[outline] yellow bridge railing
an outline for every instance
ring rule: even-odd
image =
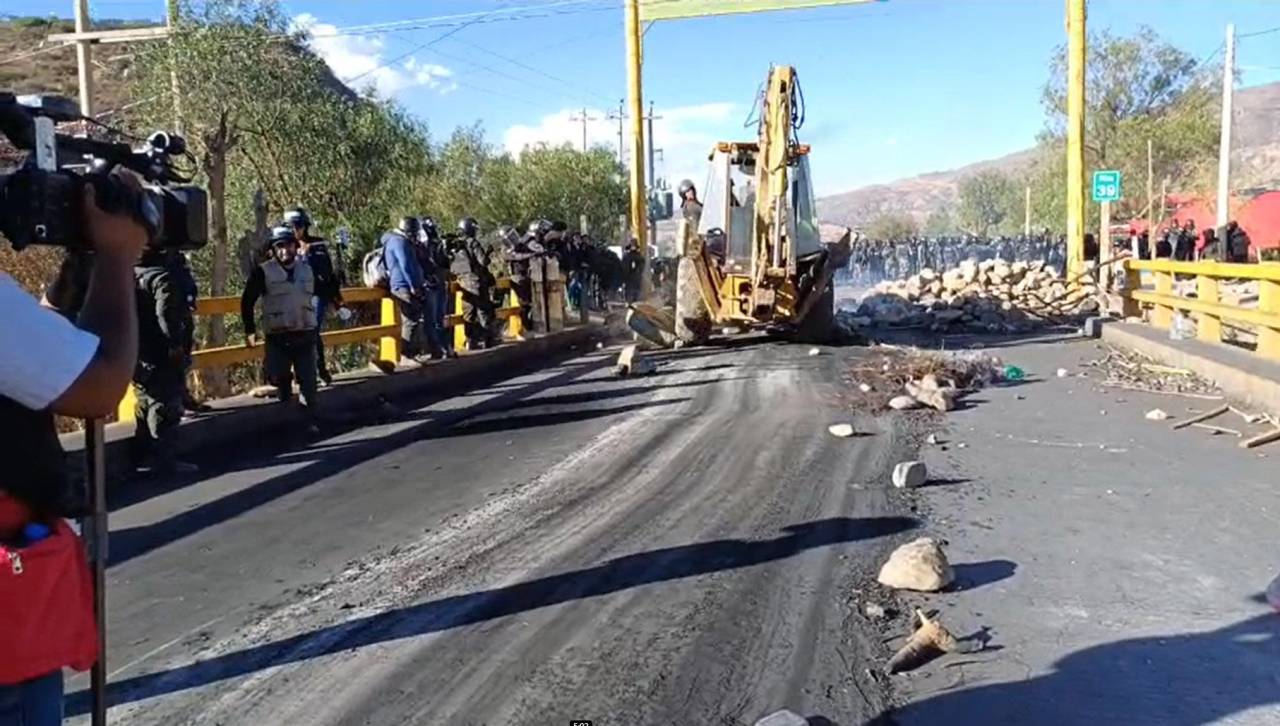
[[[1138,315],[1141,305],[1149,305],[1151,309],[1149,322],[1157,328],[1168,329],[1172,326],[1175,310],[1190,313],[1196,318],[1198,340],[1215,343],[1222,342],[1223,320],[1252,325],[1257,331],[1256,354],[1272,360],[1280,360],[1280,263],[1239,264],[1212,262],[1180,262],[1169,260],[1130,260],[1124,262],[1126,272],[1125,315]],[[1226,280],[1244,280],[1258,282],[1258,307],[1246,307],[1222,301],[1220,283]],[[1175,276],[1194,277],[1196,297],[1183,297],[1175,292]],[[1149,272],[1154,280],[1154,290],[1141,289],[1141,272]]]
[[[345,305],[377,303],[381,306],[379,324],[325,331],[320,335],[327,347],[378,341],[378,361],[388,368],[393,368],[401,359],[400,314],[396,299],[384,288],[343,288],[342,295]],[[249,346],[237,344],[192,351],[192,370],[211,370],[262,359],[265,353],[262,345]],[[499,278],[496,285],[497,289],[508,291],[506,306],[496,310],[497,317],[507,321],[507,336],[518,339],[523,332],[518,301],[508,278]],[[195,314],[198,318],[220,315],[240,315],[240,296],[198,298]],[[466,341],[462,312],[463,296],[457,282],[450,282],[450,289],[453,299],[453,312],[444,318],[444,327],[453,331],[453,345],[455,349],[463,348]],[[117,421],[135,421],[136,396],[131,386],[117,408]]]

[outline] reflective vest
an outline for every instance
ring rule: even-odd
[[[263,331],[267,334],[313,330],[317,326],[314,297],[314,277],[310,267],[303,259],[298,259],[292,267],[293,277],[291,282],[288,273],[275,259],[261,265],[265,278],[265,293],[263,299]]]

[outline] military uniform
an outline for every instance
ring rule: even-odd
[[[468,344],[473,348],[478,348],[491,341],[493,313],[492,289],[494,281],[488,266],[488,256],[475,238],[455,239],[450,269],[460,289],[462,298],[462,316]]]
[[[134,378],[136,398],[135,413],[135,430],[131,450],[134,465],[141,465],[150,457],[163,464],[174,462],[174,435],[181,421],[185,390],[185,366],[190,338],[190,312],[180,278],[171,272],[171,263],[161,252],[147,252],[135,267],[136,295],[139,332],[139,353]]]
[[[275,259],[262,263],[251,275],[241,300],[241,312],[246,334],[251,336],[256,330],[253,318],[253,309],[260,296],[263,302],[262,328],[265,336],[265,366],[268,378],[278,389],[278,397],[283,402],[292,401],[292,383],[296,375],[302,395],[302,401],[309,413],[314,413],[317,406],[317,388],[315,279],[309,264],[299,257],[288,269]]]

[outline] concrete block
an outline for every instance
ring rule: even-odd
[[[1109,318],[1098,316],[1094,316],[1086,319],[1080,333],[1085,337],[1095,339],[1101,338],[1103,326],[1108,322]]]

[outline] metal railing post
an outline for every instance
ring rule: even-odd
[[[1264,314],[1271,316],[1272,325],[1259,326],[1256,353],[1261,356],[1274,360],[1280,360],[1280,322],[1274,322],[1280,319],[1280,281],[1264,279],[1259,279],[1259,310]]]
[[[393,367],[398,364],[402,354],[401,347],[402,343],[399,333],[395,332],[390,335],[385,335],[379,338],[379,360]],[[384,326],[394,326],[398,329],[401,323],[399,309],[395,298],[389,295],[380,299],[380,324]]]
[[[1200,311],[1197,315],[1197,338],[1202,341],[1216,343],[1221,342],[1222,324],[1219,316]],[[1219,280],[1206,274],[1199,274],[1196,280],[1197,298],[1202,302],[1216,304],[1220,303],[1219,288]]]
[[[1172,326],[1173,316],[1173,308],[1166,304],[1157,302],[1153,306],[1151,325],[1161,329],[1168,329]],[[1155,278],[1155,293],[1162,295],[1173,295],[1173,273],[1162,270],[1158,270],[1153,273]]]

